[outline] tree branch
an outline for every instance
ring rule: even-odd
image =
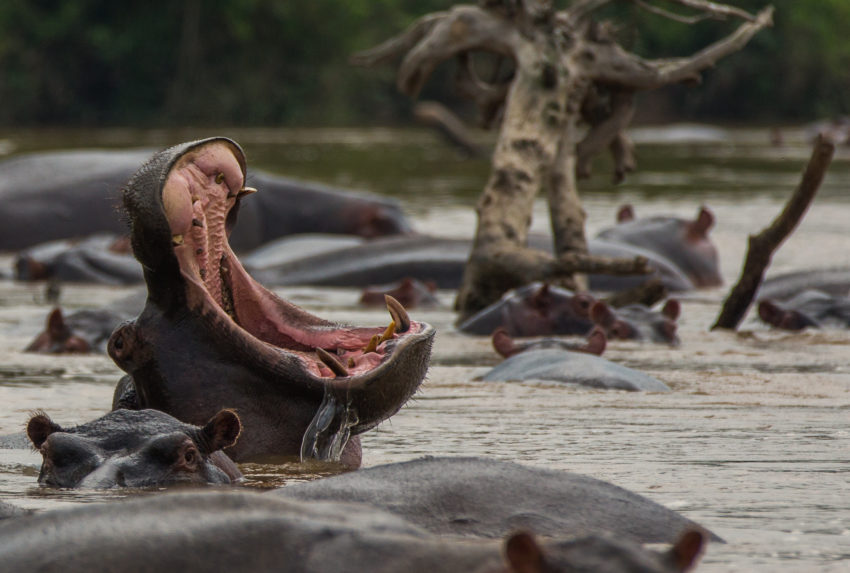
[[[505,102],[510,86],[511,80],[499,84],[487,83],[479,78],[474,69],[471,54],[463,53],[458,56],[457,72],[455,79],[457,91],[464,97],[472,100],[477,106],[479,113],[479,123],[481,127],[489,129],[497,117]]]
[[[666,0],[670,2],[675,3],[707,13],[711,17],[719,19],[724,19],[729,16],[737,17],[753,23],[756,19],[753,15],[739,8],[704,0]]]
[[[580,179],[590,177],[590,162],[592,158],[606,148],[610,148],[615,160],[615,182],[621,182],[626,172],[635,170],[635,163],[631,143],[622,132],[630,123],[634,114],[634,92],[626,90],[616,90],[611,93],[607,113],[597,114],[590,110],[582,114],[591,126],[585,137],[576,146],[576,177]]]
[[[351,56],[349,61],[354,65],[369,67],[388,63],[406,53],[422,39],[440,21],[447,16],[449,12],[435,12],[418,19],[401,34],[385,41],[379,45],[370,49],[359,52]]]
[[[475,49],[486,50],[513,58],[522,41],[511,21],[476,6],[467,6],[461,5],[455,7],[444,17],[429,29],[422,39],[411,49],[400,65],[397,82],[400,91],[412,97],[416,96],[434,69],[439,63],[460,53]]]
[[[624,50],[616,44],[596,44],[596,57],[589,72],[595,82],[616,84],[634,89],[651,89],[688,80],[699,80],[699,73],[705,69],[711,67],[721,58],[740,50],[759,30],[772,25],[773,6],[769,6],[760,12],[755,19],[742,25],[730,35],[698,52],[691,57],[659,60],[645,60]]]
[[[736,329],[746,313],[752,301],[775,251],[793,231],[802,219],[820,186],[826,171],[831,162],[835,148],[835,144],[822,136],[818,136],[813,152],[799,185],[788,201],[784,209],[770,225],[757,235],[749,237],[749,248],[739,281],[730,292],[725,302],[721,313],[712,328]]]

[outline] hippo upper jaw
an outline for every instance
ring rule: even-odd
[[[325,321],[272,294],[248,275],[226,241],[241,199],[254,190],[244,188],[245,162],[240,148],[230,140],[216,138],[175,147],[155,155],[130,181],[125,192],[125,206],[131,221],[134,253],[144,267],[149,296],[145,310],[136,322],[117,329],[107,349],[117,364],[133,376],[140,406],[160,408],[186,420],[205,418],[213,407],[234,407],[244,418],[246,435],[237,446],[245,455],[315,453],[324,449],[305,447],[300,442],[309,425],[312,435],[307,441],[332,441],[343,446],[348,437],[368,430],[395,413],[417,389],[426,373],[434,331],[428,324],[411,321],[401,305],[389,299],[390,327],[348,327]],[[284,436],[276,446],[268,433],[298,434],[299,447],[293,448],[293,435]],[[192,358],[176,356],[179,347],[191,350]],[[277,412],[271,402],[282,403]]]

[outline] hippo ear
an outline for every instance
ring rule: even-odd
[[[615,321],[615,316],[606,303],[602,301],[597,301],[590,307],[590,317],[591,321],[605,328],[611,327]]]
[[[681,306],[678,300],[674,299],[669,299],[665,304],[661,310],[661,314],[672,321],[676,321],[680,314],[681,310]]]
[[[714,224],[715,219],[713,214],[707,207],[701,207],[696,219],[688,224],[687,235],[689,239],[694,240],[704,239],[707,236],[710,229]]]
[[[47,318],[46,325],[46,331],[48,334],[50,339],[54,341],[59,341],[67,338],[70,334],[69,330],[64,320],[61,308],[57,307],[50,312]]]
[[[213,416],[210,420],[204,427],[202,431],[204,437],[202,449],[209,448],[204,453],[209,454],[213,452],[235,444],[241,432],[242,427],[241,422],[235,411],[228,409],[223,409]]]
[[[587,353],[601,356],[603,353],[607,345],[607,338],[603,329],[598,326],[594,326],[587,338],[587,341],[582,350]]]
[[[623,223],[633,221],[635,218],[635,214],[633,206],[630,204],[623,204],[618,210],[616,216],[617,223]]]
[[[493,332],[492,339],[492,344],[497,353],[506,358],[518,352],[513,341],[513,340],[504,327],[499,327]]]
[[[28,421],[26,433],[36,449],[40,448],[51,433],[62,431],[61,427],[53,422],[44,412],[38,412]]]
[[[683,533],[670,550],[667,555],[677,571],[684,572],[690,570],[696,563],[705,545],[705,535],[696,529]]]
[[[524,531],[520,531],[511,535],[505,542],[505,555],[510,565],[510,571],[513,573],[538,573],[543,570],[544,558],[542,551],[532,534]]]

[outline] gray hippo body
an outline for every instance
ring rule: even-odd
[[[131,254],[124,252],[117,252],[111,248],[120,238],[116,235],[101,234],[88,237],[80,241],[59,240],[40,244],[18,253],[14,263],[16,279],[22,281],[34,281],[52,279],[62,282],[85,283],[92,283],[108,285],[129,285],[142,283],[144,279],[141,267]]]
[[[759,302],[758,311],[760,318],[774,327],[787,330],[801,330],[808,327],[815,328],[850,328],[850,299],[845,295],[836,296],[817,290],[805,290],[788,300],[783,302],[773,301],[769,299],[763,299]]]
[[[563,536],[610,533],[616,538],[641,543],[673,542],[685,531],[696,529],[706,530],[677,513],[641,496],[611,484],[578,474],[524,466],[516,463],[478,458],[426,458],[368,468],[312,482],[295,484],[270,492],[270,496],[313,501],[355,501],[369,504],[396,514],[432,533],[496,538],[518,529],[528,529],[540,535]]]
[[[53,240],[85,237],[102,232],[119,234],[126,232],[126,224],[119,215],[122,189],[128,180],[151,156],[152,150],[77,150],[28,154],[10,158],[0,163],[0,251],[15,250]],[[233,235],[232,242],[235,249],[242,251],[252,249],[279,236],[306,232],[355,234],[366,237],[408,233],[412,229],[396,202],[372,194],[343,191],[318,184],[293,180],[257,170],[248,175],[249,184],[266,191],[265,196],[245,205],[240,217],[247,222]]]
[[[759,288],[756,298],[760,300],[786,301],[807,290],[816,290],[830,295],[845,296],[850,292],[850,268],[839,268],[818,268],[775,275],[766,279]]]
[[[397,573],[431,573],[437,571],[448,573],[580,573],[669,573],[691,569],[705,542],[700,532],[689,532],[666,553],[659,553],[613,537],[589,536],[567,541],[548,541],[539,545],[532,535],[519,533],[510,536],[504,545],[495,540],[465,540],[433,536],[396,516],[368,506],[353,503],[299,502],[251,492],[209,492],[171,494],[51,511],[36,516],[0,521],[0,561],[7,572],[37,571],[70,573],[119,571],[125,573],[176,571],[188,572],[283,571],[294,573]]]
[[[550,348],[528,350],[511,356],[488,372],[481,379],[485,381],[513,381],[536,380],[554,381],[594,388],[635,391],[669,392],[670,388],[656,378],[591,354]]]

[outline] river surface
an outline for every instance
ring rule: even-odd
[[[738,332],[709,332],[728,289],[740,271],[748,235],[758,232],[776,216],[797,182],[811,150],[801,131],[788,130],[783,147],[770,146],[767,130],[634,129],[640,170],[615,189],[610,185],[605,160],[598,161],[593,178],[582,185],[590,235],[613,223],[617,205],[633,202],[639,215],[674,214],[693,218],[702,203],[710,207],[718,219],[712,235],[719,247],[726,286],[681,296],[680,347],[611,342],[604,356],[658,377],[674,390],[668,394],[583,390],[546,382],[490,383],[476,380],[499,360],[486,339],[462,336],[453,329],[452,292],[440,292],[441,309],[411,310],[411,317],[435,324],[438,333],[428,378],[415,398],[392,419],[363,437],[365,467],[428,455],[479,455],[587,474],[641,493],[707,526],[729,542],[709,546],[698,571],[850,571],[850,331],[773,332],[750,316]],[[112,131],[95,132],[53,131],[0,132],[0,152],[8,154],[45,148],[145,146],[158,147],[204,135],[228,134],[242,143],[252,164],[289,175],[392,195],[401,200],[419,231],[448,236],[472,236],[475,224],[472,207],[487,175],[487,159],[466,160],[425,130],[326,130]],[[120,370],[105,356],[44,357],[20,352],[42,326],[48,309],[43,303],[43,286],[0,281],[0,434],[20,431],[31,413],[41,408],[62,426],[83,422],[107,412]],[[822,189],[801,226],[775,256],[770,273],[850,264],[850,149],[839,149]],[[138,494],[125,491],[65,491],[36,486],[40,455],[28,450],[0,450],[0,499],[30,508],[45,509]],[[323,317],[361,324],[386,325],[387,313],[359,308],[355,289],[303,288],[278,289],[279,293]],[[335,472],[333,466],[243,465],[249,487],[268,488]],[[99,305],[126,292],[118,288],[66,286],[61,301],[68,309]],[[535,211],[534,229],[545,230],[547,215],[541,202]],[[8,268],[12,257],[0,255],[0,264]]]

